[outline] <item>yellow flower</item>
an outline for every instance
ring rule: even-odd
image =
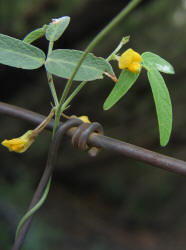
[[[67,119],[77,118],[81,120],[85,123],[91,123],[91,122],[88,117],[89,116],[82,115],[84,116],[79,116],[79,117],[75,115],[73,115],[69,116],[63,113],[62,112],[62,116]]]
[[[134,73],[138,73],[140,70],[141,66],[140,62],[141,64],[142,59],[140,54],[136,52],[132,49],[131,48],[127,50],[120,56],[119,63],[119,68],[122,69],[127,69],[132,72]]]
[[[35,137],[33,135],[33,130],[28,130],[25,134],[20,137],[11,139],[9,140],[5,139],[1,144],[9,149],[9,151],[13,151],[18,153],[22,153],[26,151],[34,141]]]
[[[84,116],[86,115],[78,117],[78,119],[82,120],[84,123],[91,123],[88,117],[89,116]]]

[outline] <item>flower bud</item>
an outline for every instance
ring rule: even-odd
[[[9,151],[13,151],[18,153],[22,153],[26,151],[34,141],[35,137],[33,137],[33,130],[28,130],[25,134],[20,137],[11,139],[9,140],[5,139],[1,144],[9,149]]]

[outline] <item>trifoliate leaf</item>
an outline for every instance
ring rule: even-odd
[[[1,34],[0,35],[0,63],[14,67],[25,69],[35,69],[41,67],[44,63],[45,59],[45,55],[43,51],[38,48],[23,41],[12,37]]]
[[[53,50],[46,60],[46,68],[50,73],[58,76],[64,78],[69,79],[74,69],[81,57],[83,53],[84,52],[76,50],[60,49],[56,49],[58,50]],[[114,74],[111,65],[103,58],[94,56],[92,53],[89,53],[81,65],[76,74],[74,80],[81,81],[89,81],[103,78],[103,74],[105,71],[111,74]]]
[[[138,73],[134,73],[129,71],[125,69],[123,69],[119,77],[118,82],[115,83],[114,87],[109,95],[106,100],[103,107],[105,111],[109,109],[121,99],[127,92],[132,86],[134,84],[138,77],[140,72]]]
[[[142,55],[142,65],[148,69],[156,69],[162,72],[169,74],[174,74],[175,72],[173,66],[168,62],[159,56],[153,53],[149,52],[144,52]]]
[[[172,128],[172,107],[170,98],[169,93],[163,78],[157,69],[149,69],[147,73],[150,84],[152,91],[155,103],[158,120],[160,137],[160,142],[161,146],[166,146],[169,140]]]

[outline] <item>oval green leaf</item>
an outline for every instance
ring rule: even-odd
[[[121,99],[127,92],[132,86],[134,84],[138,77],[140,72],[138,73],[134,73],[129,71],[125,69],[123,69],[119,77],[118,81],[115,85],[111,92],[107,98],[103,106],[104,110],[108,110],[109,109]]]
[[[160,142],[161,146],[166,146],[169,140],[172,128],[172,108],[170,96],[167,88],[163,78],[159,72],[159,71],[155,69],[150,69],[147,73],[150,84],[152,91],[155,103],[156,110],[158,121],[160,137]]]
[[[70,21],[70,17],[66,16],[56,19],[53,19],[52,21],[48,26],[46,30],[46,36],[47,40],[51,41],[55,41],[59,39],[68,26]]]
[[[29,33],[23,40],[24,42],[29,43],[29,44],[42,37],[45,35],[45,30],[46,32],[47,25],[46,24],[42,26],[44,27],[42,27],[37,29]]]
[[[142,58],[143,66],[150,70],[151,69],[156,69],[162,72],[169,74],[174,74],[175,72],[173,66],[168,62],[159,56],[153,53],[149,52],[145,52],[142,54]]]
[[[45,55],[43,51],[38,48],[34,46],[24,42],[24,41],[1,34],[0,35],[0,63],[14,67],[25,69],[35,69],[41,67],[44,63],[45,59]]]
[[[58,50],[53,50],[51,54],[48,57],[45,64],[47,71],[48,71],[53,74],[63,78],[69,79],[76,65],[80,59],[83,53],[84,52],[76,50],[60,49],[56,49]],[[76,74],[74,80],[81,81],[90,81],[103,78],[103,74],[105,71],[111,74],[114,74],[111,65],[104,59],[103,58],[94,56],[92,53],[89,53],[81,65]]]

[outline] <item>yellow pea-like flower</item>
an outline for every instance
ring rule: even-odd
[[[82,115],[84,116],[79,116],[79,117],[75,115],[73,115],[69,116],[63,113],[62,112],[62,116],[67,119],[77,118],[81,120],[85,123],[91,123],[91,122],[88,117],[89,116]]]
[[[9,149],[9,151],[13,151],[18,153],[22,153],[26,151],[31,145],[34,141],[37,136],[43,131],[46,126],[51,120],[54,114],[54,110],[52,107],[52,109],[48,116],[33,130],[29,130],[24,134],[21,136],[17,138],[14,138],[9,140],[5,139],[1,144]]]
[[[1,144],[9,149],[9,151],[13,151],[18,153],[22,153],[26,151],[34,141],[35,137],[33,137],[33,130],[28,130],[25,134],[20,137],[11,139],[9,140],[5,139]]]
[[[141,68],[141,64],[142,58],[140,54],[133,50],[133,49],[130,48],[124,52],[120,57],[119,62],[119,68],[122,69],[127,69],[132,72],[134,73],[138,73],[139,72]]]
[[[82,120],[84,123],[91,123],[88,117],[89,116],[84,116],[86,115],[78,117],[78,119]]]

